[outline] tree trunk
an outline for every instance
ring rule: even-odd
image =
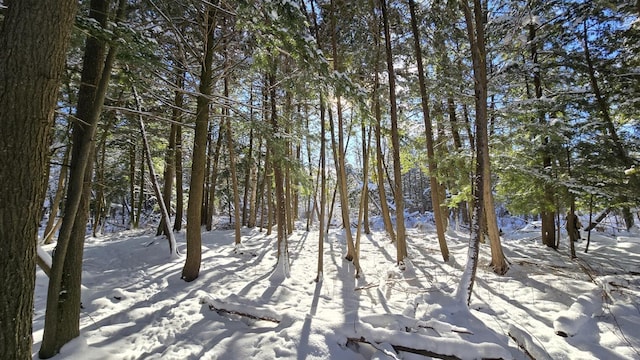
[[[45,2],[30,0],[5,2],[4,18],[0,23],[0,117],[2,128],[0,165],[0,203],[6,211],[0,212],[0,232],[3,238],[0,244],[0,272],[4,278],[0,282],[0,293],[6,296],[0,304],[0,316],[2,323],[0,330],[0,348],[5,359],[32,359],[32,325],[35,278],[37,229],[47,182],[46,171],[56,102],[77,5],[77,1],[64,0]]]
[[[58,214],[61,202],[63,198],[66,186],[71,145],[70,144],[66,147],[61,167],[57,184],[56,191],[50,210],[50,214],[43,234],[44,244],[49,244],[53,241],[54,227],[54,223],[56,223],[57,214]]]
[[[337,149],[335,149],[337,173],[340,199],[340,205],[344,230],[346,235],[347,249],[347,253],[345,257],[348,261],[353,261],[356,271],[356,276],[360,271],[358,255],[355,251],[355,247],[350,225],[349,205],[347,189],[347,183],[344,158],[345,156],[343,115],[342,111],[341,96],[340,92],[336,90],[336,103],[338,127],[337,126],[338,140]],[[336,13],[335,2],[331,0],[331,34],[332,50],[334,61],[334,71],[341,71],[338,54],[337,43],[336,24]]]
[[[473,195],[473,214],[467,262],[455,296],[458,300],[469,305],[475,280],[479,255],[479,248],[483,225],[485,218],[484,214],[485,210],[484,192],[485,180],[484,182],[485,170],[484,153],[488,152],[487,131],[487,103],[486,60],[483,50],[484,36],[482,10],[480,0],[473,0],[474,13],[472,14],[468,1],[461,1],[460,6],[464,14],[467,29],[467,33],[471,48],[473,65],[476,120],[475,124],[476,134],[475,142],[476,146],[476,172],[473,184],[474,188]]]
[[[136,217],[136,209],[135,204],[136,200],[135,191],[135,181],[136,159],[136,140],[131,140],[129,144],[129,198],[130,203],[129,218],[130,225],[132,229],[137,228]]]
[[[252,164],[251,174],[252,172],[251,181],[251,187],[250,204],[251,204],[247,226],[251,228],[255,227],[256,223],[257,215],[257,211],[260,205],[258,195],[258,191],[260,175],[260,168],[262,149],[262,138],[261,136],[258,143],[257,152],[257,158],[255,164]]]
[[[247,227],[249,214],[248,208],[249,206],[249,194],[252,193],[252,186],[251,179],[254,173],[253,154],[254,140],[253,117],[253,87],[251,87],[250,92],[249,105],[250,109],[249,120],[250,124],[249,145],[247,151],[244,184],[244,188],[242,206],[242,225]],[[250,206],[253,208],[255,203],[253,201]]]
[[[239,245],[241,242],[241,226],[242,226],[240,214],[240,200],[239,195],[237,173],[236,169],[235,150],[232,133],[229,106],[225,105],[223,121],[224,121],[224,127],[226,132],[227,144],[231,174],[233,203],[234,203],[234,212],[235,246]],[[225,77],[224,82],[224,94],[225,98],[229,99],[229,81],[228,77]]]
[[[373,91],[373,104],[375,120],[376,161],[376,172],[377,184],[380,201],[381,214],[386,231],[391,241],[395,244],[396,238],[391,219],[389,207],[387,201],[385,187],[385,173],[383,167],[382,132],[382,120],[380,98],[380,79],[379,81],[380,48],[381,42],[380,38],[379,21],[373,2],[371,4],[372,27],[373,31],[375,46],[375,65]]]
[[[398,265],[402,264],[407,255],[405,232],[404,213],[404,197],[401,171],[398,120],[395,87],[395,75],[388,17],[386,6],[386,0],[381,0],[380,2],[383,19],[384,28],[387,66],[389,81],[389,91],[392,147],[395,191],[396,234],[397,258]]]
[[[600,89],[593,60],[591,56],[587,31],[586,19],[583,24],[583,42],[585,58],[587,65],[591,87],[596,99],[600,114],[610,139],[614,145],[614,151],[617,156],[623,163],[626,169],[636,165],[630,157],[623,143],[619,137],[613,121],[610,114],[609,104],[607,99]],[[634,219],[627,204],[622,209],[624,220],[628,232],[634,224]],[[638,179],[636,174],[630,174],[631,178],[629,182],[637,185]],[[628,196],[622,195],[620,200],[623,204],[628,202]]]
[[[106,154],[106,142],[112,122],[115,118],[115,114],[113,112],[108,115],[109,119],[104,126],[98,147],[100,155],[95,157],[95,164],[96,168],[95,175],[96,181],[94,207],[94,217],[92,227],[92,231],[93,237],[96,237],[100,231],[100,227],[104,226],[103,216],[107,210],[106,207],[104,191],[105,186],[104,184],[105,176],[104,178]]]
[[[437,181],[437,167],[435,157],[432,125],[430,115],[426,85],[426,81],[422,61],[422,53],[420,43],[420,34],[416,18],[414,0],[409,0],[409,4],[411,17],[411,24],[414,40],[414,50],[416,57],[423,114],[425,129],[428,164],[432,204],[438,239],[443,259],[446,263],[449,258],[449,253],[448,248],[444,234],[445,227],[442,217],[440,192],[438,190],[439,185]],[[451,100],[452,104],[449,106],[453,106],[453,100]],[[459,134],[458,136],[458,144],[459,142]]]
[[[73,130],[73,143],[68,194],[63,221],[53,261],[48,289],[44,331],[42,345],[39,354],[40,358],[49,358],[56,354],[63,345],[79,335],[79,324],[81,281],[83,250],[91,193],[91,183],[93,167],[92,159],[95,152],[95,134],[109,83],[113,64],[115,60],[117,49],[114,42],[105,58],[106,45],[104,41],[88,37],[86,45],[80,91],[78,97],[77,116],[81,121],[75,123]],[[90,17],[95,19],[105,27],[108,20],[109,1],[93,0],[91,4]],[[120,0],[116,21],[121,21],[124,15],[126,0]]]
[[[176,130],[176,134],[175,161],[176,191],[176,203],[175,218],[173,228],[174,231],[180,231],[182,227],[182,220],[184,211],[183,178],[182,151],[182,126],[178,126]]]
[[[165,232],[169,243],[169,251],[171,258],[175,257],[178,253],[176,242],[173,232],[168,229],[168,225],[170,220],[168,209],[165,204],[166,204],[153,166],[153,162],[150,147],[147,138],[144,122],[142,116],[139,114],[138,123],[143,144],[144,156],[146,159],[152,185],[160,207],[162,220],[166,226]],[[141,102],[135,86],[132,86],[132,90],[136,106],[139,113],[142,113]]]
[[[541,229],[542,243],[552,248],[556,248],[555,229],[555,213],[552,209],[554,204],[554,190],[552,184],[545,181],[544,185],[544,196],[541,202]],[[533,74],[533,81],[536,99],[541,99],[543,95],[542,90],[541,70],[538,60],[538,55],[536,33],[536,25],[532,22],[529,26],[529,42],[531,45],[531,58],[534,65]],[[543,139],[542,158],[543,171],[550,171],[551,165],[551,157],[548,151],[549,137],[544,135]],[[538,120],[541,127],[546,121],[546,116],[544,110],[538,110]]]
[[[191,282],[199,276],[202,252],[201,245],[201,215],[206,161],[207,137],[209,118],[209,107],[212,82],[212,65],[215,42],[214,37],[215,24],[214,17],[215,11],[210,6],[204,14],[205,22],[205,31],[204,58],[201,64],[201,72],[199,90],[200,94],[197,99],[197,112],[195,124],[194,144],[193,151],[191,177],[187,213],[186,237],[187,247],[187,254],[181,277],[185,282]]]
[[[320,202],[319,229],[318,265],[316,281],[322,280],[323,272],[324,242],[325,229],[326,223],[325,219],[326,215],[326,190],[326,130],[325,117],[326,109],[324,96],[321,92],[320,97],[320,120],[321,124],[320,137],[320,165],[319,169],[320,177]]]
[[[140,173],[138,179],[139,183],[138,184],[138,192],[139,192],[137,200],[137,209],[135,221],[135,228],[139,227],[144,207],[145,193],[145,168],[144,153],[144,149],[141,149],[141,152],[139,161]]]
[[[223,132],[225,120],[223,115],[220,122],[220,127],[218,131],[218,135],[213,153],[213,159],[210,159],[210,163],[212,167],[210,176],[208,192],[205,192],[205,196],[208,196],[208,200],[206,203],[208,207],[207,211],[205,211],[207,217],[205,222],[207,231],[211,231],[213,224],[213,215],[217,214],[215,206],[215,200],[217,180],[219,168],[220,153],[224,136]]]
[[[173,179],[175,175],[175,159],[176,133],[178,125],[172,122],[170,128],[168,139],[168,145],[165,156],[164,171],[163,175],[164,183],[162,193],[164,201],[164,205],[170,216],[171,210],[171,199],[173,191]],[[164,216],[157,227],[156,236],[164,234],[168,236],[171,231],[169,222],[170,218],[166,222]],[[177,118],[176,114],[180,109],[173,109],[174,114],[171,119]]]
[[[273,153],[272,156],[273,174],[275,186],[275,200],[276,202],[275,211],[277,226],[277,258],[278,263],[284,270],[284,274],[288,276],[288,264],[289,266],[286,220],[286,204],[284,184],[284,176],[282,169],[285,163],[283,143],[282,145],[277,138],[273,138],[268,142],[268,146]],[[271,131],[274,135],[280,132],[280,125],[278,124],[276,94],[276,65],[274,64],[273,68],[268,76],[269,80],[269,88],[271,109],[270,120]]]

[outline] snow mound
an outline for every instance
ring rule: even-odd
[[[557,317],[553,324],[555,333],[560,336],[565,337],[576,335],[585,324],[591,319],[594,314],[602,309],[602,292],[600,289],[596,289],[587,294],[581,295],[571,307]]]

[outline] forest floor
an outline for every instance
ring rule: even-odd
[[[470,308],[457,302],[454,297],[467,256],[468,233],[451,230],[446,234],[451,256],[448,262],[443,262],[434,229],[415,220],[408,231],[409,259],[403,272],[395,265],[396,251],[383,232],[376,231],[361,238],[361,277],[356,279],[353,264],[343,259],[346,251],[344,231],[332,227],[324,245],[324,271],[322,281],[316,283],[319,232],[298,230],[289,238],[290,274],[284,278],[276,267],[276,238],[257,230],[243,229],[242,246],[234,246],[233,230],[203,231],[203,256],[199,278],[188,284],[179,278],[185,257],[169,258],[167,241],[150,230],[129,231],[87,238],[84,259],[81,336],[64,347],[56,359],[423,359],[438,356],[466,359],[480,358],[547,359],[640,359],[640,235],[638,231],[615,233],[592,233],[588,254],[584,252],[586,241],[576,243],[578,259],[570,260],[565,238],[557,252],[540,244],[539,231],[530,227],[504,230],[503,247],[511,268],[505,276],[495,275],[487,265],[490,259],[488,244],[483,246]],[[34,360],[42,338],[47,281],[46,275],[38,268],[35,300],[34,331]],[[179,251],[185,253],[184,232],[177,234]]]

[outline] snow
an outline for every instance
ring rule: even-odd
[[[378,224],[373,224],[374,233],[361,238],[362,277],[356,279],[353,265],[343,259],[346,249],[343,230],[331,228],[324,246],[324,273],[316,283],[318,231],[296,230],[289,238],[289,270],[286,277],[277,260],[276,236],[243,227],[242,245],[235,247],[233,230],[203,232],[203,259],[199,278],[186,284],[180,277],[185,255],[171,258],[165,238],[153,236],[153,229],[116,233],[86,240],[83,280],[84,290],[79,337],[63,347],[55,359],[419,359],[430,357],[404,351],[408,349],[463,358],[546,359],[640,359],[640,235],[636,230],[614,234],[592,232],[589,252],[584,254],[585,241],[576,243],[578,260],[570,260],[565,238],[557,252],[542,245],[535,229],[504,228],[503,246],[511,268],[505,276],[494,275],[489,266],[489,245],[483,243],[470,307],[455,298],[466,263],[469,235],[449,228],[447,236],[451,260],[443,263],[434,228],[415,221],[416,226],[408,229],[409,257],[402,272],[395,264],[395,249]],[[46,275],[38,268],[34,312],[34,360],[42,338],[47,281]],[[184,232],[175,235],[181,255],[186,252]],[[50,253],[54,245],[46,245],[42,248]]]

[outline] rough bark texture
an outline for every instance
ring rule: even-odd
[[[416,57],[423,114],[425,129],[429,175],[431,192],[431,197],[437,234],[442,255],[445,262],[449,260],[449,253],[447,244],[444,235],[445,226],[442,218],[443,216],[441,209],[441,202],[438,189],[439,185],[436,178],[437,168],[435,158],[433,133],[429,107],[425,76],[422,61],[422,55],[420,43],[420,34],[416,18],[415,4],[414,0],[409,0],[409,4],[411,17],[411,24],[414,40],[414,49]],[[451,99],[450,107],[453,107],[453,100]],[[460,143],[459,134],[456,141]],[[458,134],[455,130],[454,134]]]
[[[143,144],[144,157],[147,161],[147,166],[149,170],[150,177],[155,195],[158,200],[161,216],[161,220],[166,226],[165,232],[169,243],[170,256],[174,257],[178,254],[175,237],[174,237],[173,232],[168,229],[168,225],[170,221],[169,212],[157,177],[154,168],[150,145],[149,144],[144,123],[143,117],[139,114],[138,123]],[[134,97],[137,110],[142,113],[141,101],[135,86],[132,86],[132,90]]]
[[[395,194],[396,232],[397,260],[398,264],[402,263],[407,255],[405,232],[404,213],[404,195],[403,190],[400,157],[400,150],[397,109],[396,101],[395,78],[390,31],[386,5],[386,0],[380,2],[383,19],[385,38],[388,77],[389,79],[389,91],[392,147]]]
[[[395,242],[396,237],[391,220],[384,184],[384,179],[385,173],[383,167],[382,134],[382,120],[380,98],[379,89],[380,91],[380,82],[379,75],[380,69],[381,43],[379,27],[379,19],[374,2],[370,2],[372,21],[372,26],[375,45],[375,64],[374,79],[372,99],[373,105],[373,109],[375,120],[375,131],[374,133],[376,145],[376,172],[377,184],[380,201],[380,209],[386,231],[391,241]]]
[[[358,255],[356,252],[350,223],[350,216],[345,165],[344,125],[340,93],[336,93],[336,102],[338,126],[337,130],[338,138],[338,142],[337,149],[334,145],[334,153],[336,156],[336,168],[337,172],[340,201],[340,206],[342,217],[342,221],[346,237],[347,247],[347,253],[345,257],[348,261],[353,261],[357,275],[360,271]],[[336,12],[338,11],[335,7],[334,1],[331,1],[331,32],[332,50],[334,61],[334,71],[341,71],[337,46]]]
[[[62,201],[66,184],[68,170],[70,151],[70,146],[66,147],[57,183],[56,190],[53,201],[52,201],[48,220],[43,235],[44,244],[50,244],[52,241],[57,226],[53,226],[56,222],[57,217],[61,201]]]
[[[542,243],[552,248],[556,248],[555,229],[555,212],[548,208],[554,204],[554,191],[553,186],[547,182],[544,185],[544,196],[541,200],[541,229]],[[529,41],[531,45],[531,59],[534,64],[533,75],[533,81],[536,99],[541,99],[543,94],[542,89],[541,69],[538,60],[538,52],[536,40],[536,24],[532,23],[529,27]],[[549,142],[549,137],[543,137],[542,163],[544,171],[550,169],[551,165],[551,157],[546,148]],[[546,116],[544,110],[538,110],[538,120],[541,126],[546,122]]]
[[[71,30],[77,5],[77,1],[65,0],[45,2],[37,0],[23,0],[9,2],[0,29],[0,121],[3,130],[0,139],[0,203],[3,209],[0,214],[0,268],[3,278],[0,282],[0,294],[6,295],[0,305],[0,352],[4,359],[31,359],[33,298],[35,282],[36,244],[40,207],[44,199],[51,128],[53,124],[54,110]]]
[[[582,39],[583,43],[585,58],[587,65],[591,87],[596,99],[598,106],[600,115],[603,121],[609,137],[614,145],[614,152],[618,158],[623,162],[625,168],[629,168],[636,165],[635,164],[617,133],[616,127],[610,113],[610,106],[607,98],[600,88],[598,79],[596,73],[596,69],[592,58],[589,46],[589,38],[587,32],[586,20],[583,26],[583,35]],[[628,206],[628,204],[622,207],[623,216],[626,226],[628,232],[634,224],[634,218]],[[629,182],[634,187],[638,187],[638,178],[637,174],[631,174]],[[629,199],[626,195],[622,195],[619,200],[623,203],[627,203]]]
[[[209,115],[209,107],[212,82],[212,65],[214,49],[214,10],[208,10],[206,14],[205,40],[204,58],[202,62],[199,90],[200,94],[197,100],[197,112],[195,124],[194,145],[193,152],[191,177],[187,213],[186,237],[187,245],[187,254],[182,273],[182,279],[188,282],[195,280],[199,275],[202,254],[201,243],[201,221],[203,198],[203,189],[205,177],[207,142]]]
[[[91,195],[91,184],[93,168],[93,159],[95,152],[95,138],[97,126],[110,78],[110,71],[115,59],[116,51],[113,46],[105,57],[106,41],[88,36],[83,61],[83,69],[76,116],[83,121],[74,123],[73,130],[73,143],[68,193],[64,216],[53,261],[47,297],[47,305],[42,345],[39,354],[40,358],[48,358],[56,354],[64,344],[79,335],[80,293],[83,249]],[[109,0],[92,0],[90,7],[90,16],[103,26],[107,25],[109,4]]]
[[[226,134],[229,163],[231,173],[234,210],[233,208],[234,216],[234,222],[235,244],[238,245],[241,243],[241,226],[242,226],[240,214],[240,202],[238,184],[238,178],[237,178],[235,150],[230,119],[230,111],[228,107],[224,109],[225,116],[223,121]],[[229,96],[229,78],[224,78],[224,95],[227,99]],[[216,184],[210,184],[213,186]]]
[[[286,270],[288,267],[288,251],[286,221],[286,204],[284,184],[284,175],[282,171],[284,160],[283,144],[278,142],[275,138],[267,143],[273,154],[272,158],[273,172],[273,177],[275,185],[275,199],[276,203],[275,210],[277,229],[278,262],[285,262],[281,264]],[[270,125],[273,134],[277,134],[280,130],[277,114],[276,87],[276,79],[275,75],[276,69],[273,69],[269,76],[270,101],[271,107]]]
[[[486,62],[478,43],[484,43],[484,37],[482,29],[482,11],[480,0],[471,1],[474,10],[473,14],[469,2],[465,1],[460,2],[460,6],[464,14],[469,42],[471,46],[474,78],[475,107],[476,115],[476,137],[475,141],[476,149],[476,172],[473,184],[473,213],[467,263],[458,288],[456,298],[469,305],[476,275],[479,253],[479,248],[484,219],[484,193],[485,182],[483,181],[485,164],[483,160],[485,152],[488,152],[487,133],[487,111]]]

